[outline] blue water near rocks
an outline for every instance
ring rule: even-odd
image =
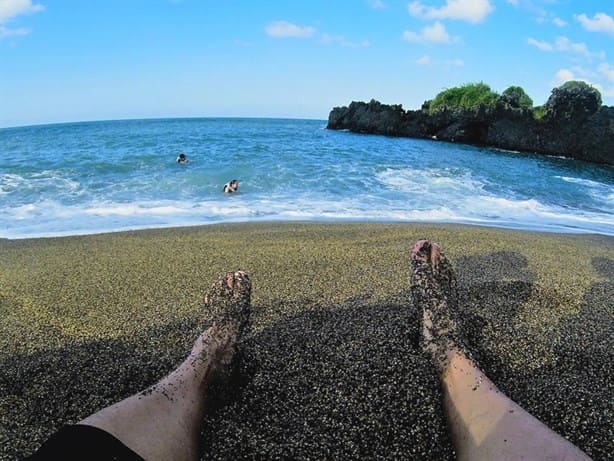
[[[571,160],[425,140],[353,134],[325,129],[325,121],[273,119],[205,118],[89,122],[0,129],[0,237],[11,238],[70,235],[134,229],[246,221],[292,220],[347,220],[462,223],[557,232],[587,232],[614,235],[614,168]],[[241,182],[238,194],[223,195],[223,184],[234,177]],[[184,151],[190,162],[181,166],[174,161],[179,153]]]

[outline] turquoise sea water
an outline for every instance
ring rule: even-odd
[[[564,159],[424,140],[364,135],[325,130],[326,121],[271,119],[206,118],[89,122],[0,129],[0,237],[14,238],[82,234],[119,230],[261,220],[360,220],[464,223],[559,232],[591,232],[614,235],[614,168]],[[223,184],[234,177],[240,181],[239,193],[225,196],[221,191]],[[190,162],[181,166],[174,161],[179,153],[184,151]]]

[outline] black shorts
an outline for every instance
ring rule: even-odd
[[[54,434],[31,456],[24,459],[28,461],[59,460],[82,460],[105,461],[109,460],[120,461],[145,461],[141,457],[108,432],[92,426],[79,424],[66,426]]]

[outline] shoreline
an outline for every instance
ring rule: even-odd
[[[562,225],[546,227],[538,225],[513,225],[465,221],[421,221],[387,220],[379,219],[367,220],[360,218],[355,219],[331,218],[303,219],[271,219],[236,221],[217,221],[209,223],[192,224],[194,223],[164,225],[149,227],[130,227],[114,229],[86,231],[82,233],[36,234],[31,235],[6,237],[0,236],[0,241],[4,240],[11,241],[79,237],[97,235],[115,234],[129,232],[145,232],[149,231],[194,228],[228,225],[273,225],[296,224],[326,224],[330,225],[345,224],[415,225],[420,226],[454,226],[469,227],[538,233],[582,236],[587,235],[595,235],[607,237],[614,237],[614,228],[610,233],[606,233]]]
[[[52,431],[147,386],[168,372],[187,353],[196,334],[209,324],[214,313],[202,311],[202,298],[214,278],[227,270],[246,269],[253,279],[253,332],[244,342],[246,384],[230,403],[211,418],[205,449],[207,456],[223,459],[259,456],[351,455],[348,447],[355,446],[367,457],[377,451],[391,456],[454,459],[440,406],[441,397],[434,370],[419,348],[419,316],[408,296],[409,250],[417,238],[427,237],[440,242],[458,273],[463,332],[484,371],[509,396],[595,458],[604,460],[613,449],[610,424],[612,390],[610,377],[614,276],[614,237],[597,234],[569,234],[515,230],[467,225],[408,223],[251,222],[140,230],[66,237],[0,239],[0,313],[0,364],[6,372],[0,378],[0,440],[0,460],[28,454]],[[395,437],[396,446],[377,436],[387,431]]]

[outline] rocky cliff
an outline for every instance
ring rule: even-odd
[[[479,105],[473,108],[446,108],[430,109],[428,101],[420,110],[404,110],[401,105],[386,105],[374,100],[368,102],[352,102],[348,107],[336,107],[330,112],[327,128],[335,130],[347,130],[358,133],[363,133],[434,139],[552,155],[563,156],[596,163],[614,165],[614,107],[602,106],[600,99],[581,91],[562,88],[554,89],[546,105],[537,109],[516,107],[501,97],[494,105]]]

